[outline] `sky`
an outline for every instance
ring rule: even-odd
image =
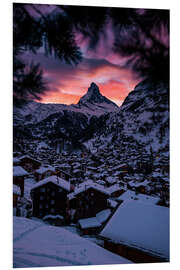
[[[28,53],[23,57],[29,64],[32,60],[35,63],[39,62],[44,73],[44,77],[48,85],[49,90],[42,96],[41,103],[47,103],[76,104],[83,95],[86,94],[87,90],[92,82],[96,83],[99,87],[101,93],[108,98],[120,106],[123,102],[129,92],[133,90],[135,86],[139,81],[136,76],[131,70],[122,67],[126,59],[121,58],[119,54],[115,54],[112,50],[113,36],[109,26],[107,29],[107,38],[101,37],[96,49],[90,50],[89,49],[87,40],[83,39],[81,35],[77,33],[76,38],[77,44],[80,48],[83,55],[83,60],[77,65],[70,65],[57,59],[55,59],[51,56],[47,57],[44,54],[42,48],[37,54]],[[53,5],[47,7],[46,5],[37,5],[42,11],[46,13],[53,10]],[[32,11],[33,16],[39,16],[36,14]],[[31,8],[29,10],[31,13]]]
[[[74,66],[50,57],[46,57],[41,51],[35,55],[28,53],[25,60],[30,61],[39,62],[44,72],[44,77],[48,84],[49,90],[46,94],[42,96],[42,100],[39,102],[46,103],[76,104],[82,96],[86,93],[88,88],[92,82],[96,83],[99,87],[101,93],[118,105],[121,105],[128,93],[134,89],[134,87],[139,81],[131,71],[121,67],[123,62],[119,57],[109,52],[105,57],[106,49],[104,46],[98,51],[93,52],[85,51],[85,46],[81,46],[84,51],[84,56],[82,61],[78,65]]]

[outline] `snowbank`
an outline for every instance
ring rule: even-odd
[[[131,263],[130,261],[112,253],[83,238],[64,229],[59,227],[50,226],[38,221],[31,220],[26,218],[14,217],[14,224],[13,253],[14,267],[18,268],[27,267],[70,266],[77,265],[89,265],[112,264],[124,264]]]

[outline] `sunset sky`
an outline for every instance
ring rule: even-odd
[[[86,93],[88,88],[92,82],[95,82],[99,87],[102,94],[113,101],[118,105],[121,105],[123,101],[130,91],[132,91],[139,80],[135,76],[131,70],[123,68],[123,66],[125,59],[119,57],[119,55],[112,52],[113,36],[109,28],[107,31],[107,35],[106,40],[102,37],[99,42],[97,48],[93,50],[89,50],[88,47],[87,40],[84,40],[80,34],[77,35],[77,42],[83,54],[83,60],[77,66],[73,66],[49,56],[50,57],[45,56],[42,50],[37,54],[27,53],[23,58],[28,62],[32,61],[35,63],[39,62],[44,72],[44,77],[48,83],[49,90],[46,94],[42,96],[42,100],[39,102],[48,103],[59,103],[68,104],[77,103],[81,97]]]

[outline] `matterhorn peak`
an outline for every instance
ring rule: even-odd
[[[88,104],[86,103],[97,104],[103,103],[114,104],[112,105],[117,106],[116,104],[111,101],[101,94],[101,93],[98,86],[97,86],[93,81],[88,89],[87,93],[82,97],[80,99],[78,104],[81,105]]]

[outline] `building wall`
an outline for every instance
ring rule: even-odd
[[[67,203],[67,191],[57,186],[52,183],[47,183],[47,184],[36,189],[32,191],[33,209],[33,216],[37,217],[42,218],[46,215],[52,214],[53,215],[59,214],[60,215],[65,216]]]
[[[159,258],[150,254],[144,252],[140,250],[133,248],[120,244],[116,244],[105,240],[104,243],[104,248],[105,248],[112,252],[117,254],[134,262],[135,263],[151,263],[166,262],[166,260],[164,259]]]
[[[13,184],[14,184],[20,187],[21,193],[21,197],[25,196],[24,195],[24,177],[22,176],[13,176]]]
[[[77,195],[76,200],[76,204],[75,208],[76,210],[75,219],[87,218],[90,217],[95,216],[98,212],[107,208],[107,195],[95,190],[91,188]]]

